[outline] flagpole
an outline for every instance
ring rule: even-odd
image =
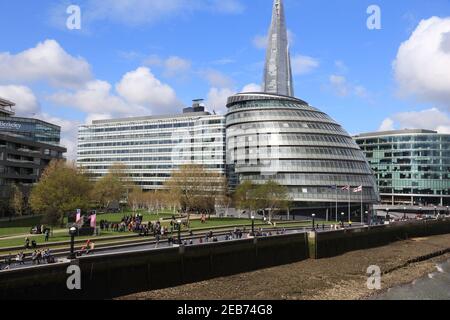
[[[351,186],[349,186],[348,191],[348,201],[349,199],[348,206],[348,221],[350,224],[351,218],[351,197],[350,192]]]
[[[338,221],[338,192],[337,188],[338,190],[337,184],[336,187],[336,224]]]
[[[363,205],[363,186],[361,189],[361,224],[364,225],[364,220]]]

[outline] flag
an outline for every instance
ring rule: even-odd
[[[90,224],[91,228],[96,228],[96,214],[92,214],[90,218],[91,218],[91,222]]]
[[[81,210],[79,209],[77,209],[76,219],[76,223],[78,223],[81,219]]]
[[[346,191],[350,190],[350,186],[345,186],[341,188],[341,190]]]
[[[336,190],[337,188],[337,186],[335,185],[331,186],[330,185],[329,189]]]
[[[363,191],[363,186],[359,186],[358,188],[353,189],[354,194],[355,193],[358,193]]]

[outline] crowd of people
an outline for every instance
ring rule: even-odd
[[[50,264],[57,262],[50,250],[49,248],[44,250],[35,250],[29,255],[32,265]],[[18,253],[14,256],[10,253],[6,257],[3,262],[4,266],[0,266],[0,270],[8,270],[12,268],[10,267],[25,265],[28,257],[27,253],[22,251]]]

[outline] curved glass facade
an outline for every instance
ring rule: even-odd
[[[354,138],[364,152],[376,176],[383,203],[397,205],[441,205],[448,206],[450,202],[450,135],[427,130],[402,130],[396,131],[361,134]]]
[[[359,147],[343,128],[326,114],[297,98],[264,93],[245,93],[230,97],[228,101],[228,113],[226,118],[227,136],[227,163],[232,187],[245,180],[250,180],[256,183],[263,183],[268,180],[274,180],[283,185],[288,187],[291,198],[299,208],[311,207],[320,208],[328,208],[337,201],[339,206],[348,205],[349,199],[354,206],[360,205],[361,198],[366,205],[378,202],[379,198],[374,176],[365,157]],[[355,188],[363,185],[363,193],[355,193],[342,190],[342,187],[349,186]]]

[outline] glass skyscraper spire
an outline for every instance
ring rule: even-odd
[[[268,43],[265,66],[264,79],[263,87],[265,92],[275,94],[289,96],[294,96],[292,73],[290,58],[288,38],[284,11],[283,0],[275,0],[274,4],[271,27],[270,28],[268,38]]]
[[[227,105],[226,128],[227,168],[231,189],[246,180],[259,185],[271,180],[287,188],[293,204],[291,212],[304,214],[313,213],[338,219],[343,211],[349,211],[360,218],[371,205],[378,202],[379,198],[377,187],[370,167],[360,148],[345,130],[339,124],[326,114],[302,100],[294,97],[294,93],[284,8],[281,0],[275,0],[271,27],[270,27],[262,93],[242,93],[229,97]]]

